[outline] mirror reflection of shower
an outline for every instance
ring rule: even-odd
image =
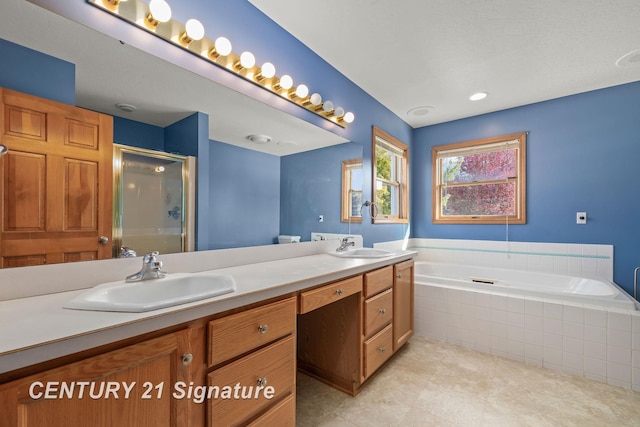
[[[114,206],[114,229],[115,257],[127,257],[139,255],[154,251],[162,253],[174,253],[190,250],[187,226],[188,219],[187,190],[188,158],[183,156],[119,147],[116,157],[117,166],[115,170],[117,200]]]

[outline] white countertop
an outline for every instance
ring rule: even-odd
[[[73,310],[62,308],[66,302],[83,291],[71,291],[11,300],[0,302],[0,374],[41,362],[186,322],[336,280],[412,258],[417,254],[412,251],[401,251],[390,257],[362,259],[337,257],[326,254],[305,256],[217,269],[211,272],[230,274],[236,282],[236,292],[195,302],[143,313],[129,313]]]

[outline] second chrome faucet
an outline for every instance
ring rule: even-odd
[[[155,251],[144,255],[142,269],[138,272],[134,274],[127,276],[126,279],[127,282],[131,282],[155,279],[159,279],[164,277],[168,274],[161,270],[163,263],[157,259],[159,252]]]

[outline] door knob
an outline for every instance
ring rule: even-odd
[[[109,242],[109,238],[105,236],[100,236],[98,239],[99,244],[105,245],[106,244]]]

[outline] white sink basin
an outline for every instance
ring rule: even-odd
[[[338,257],[347,258],[382,258],[391,256],[395,254],[394,252],[390,252],[385,250],[373,248],[353,248],[343,252],[330,252],[330,254]]]
[[[188,274],[184,273],[168,274],[165,278],[135,282],[118,281],[98,285],[78,295],[67,303],[63,308],[84,310],[126,312],[144,312],[200,300],[228,293],[235,291],[235,282],[231,276],[222,274],[200,273]]]

